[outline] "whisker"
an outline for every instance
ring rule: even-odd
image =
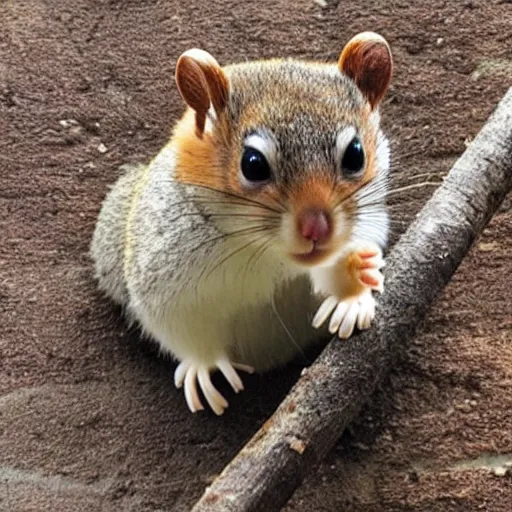
[[[338,207],[352,198],[355,194],[359,193],[371,184],[374,184],[375,180],[372,180],[361,187],[357,189],[356,189],[347,196],[343,197],[339,202],[335,204],[334,208]]]
[[[404,187],[399,188],[388,191],[387,196],[391,196],[397,193],[403,192],[409,190],[415,189],[422,188],[426,186],[433,186],[437,187],[441,185],[443,183],[439,182],[434,182],[427,181],[419,183],[404,186]]]
[[[234,213],[208,213],[207,216],[216,217],[224,217],[233,218],[231,217],[239,218],[237,217],[244,218],[259,219],[267,221],[277,225],[280,223],[279,217],[271,217],[263,215],[252,214]]]
[[[412,221],[413,220],[412,218],[408,220],[391,219],[387,219],[390,225],[406,225]],[[366,225],[371,226],[376,228],[378,227],[382,227],[376,222],[372,222],[371,218],[365,216],[363,220],[364,220]],[[377,219],[372,219],[375,220],[379,220]]]
[[[169,222],[174,222],[178,220],[183,217],[190,216],[196,216],[205,218],[212,217],[242,217],[254,219],[259,219],[277,225],[279,222],[279,216],[275,215],[267,215],[252,213],[234,213],[224,212],[220,213],[210,212],[183,212],[178,214],[169,220]],[[182,203],[176,203],[169,206],[177,206]],[[246,206],[245,204],[240,206]]]
[[[358,202],[357,209],[358,211],[372,207],[380,209],[385,208],[386,210],[396,208],[403,208],[404,205],[417,202],[418,201],[412,200],[396,202],[388,202],[384,199],[379,199],[369,202],[359,200]]]
[[[448,173],[441,171],[438,172],[431,172],[416,174],[414,174],[410,176],[406,176],[407,181],[417,180],[418,179],[429,178],[433,176],[440,177],[444,177]]]
[[[271,235],[267,240],[262,246],[261,252],[256,256],[253,262],[252,268],[254,268],[263,255],[266,251],[271,245],[273,238]]]
[[[254,243],[258,241],[262,237],[258,237],[256,240],[252,239],[247,243],[231,252],[213,267],[204,278],[205,280],[217,269],[221,266],[227,261],[231,258],[245,249]],[[202,278],[202,274],[201,273],[200,279]],[[266,235],[261,235],[264,236]]]
[[[262,215],[255,214],[233,213],[212,213],[190,212],[185,212],[174,218],[170,220],[172,221],[177,220],[182,217],[187,216],[202,216],[207,218],[210,217],[217,217],[240,218],[245,218],[258,219],[262,220],[267,221],[273,225],[279,225],[280,221],[278,217],[273,217]]]
[[[198,196],[189,196],[188,200],[184,200],[174,203],[170,204],[169,207],[175,207],[191,203],[196,204],[209,206],[214,204],[225,205],[232,207],[237,206],[243,207],[247,208],[248,204],[247,203],[228,201],[213,200],[210,198]],[[274,213],[280,213],[266,207],[253,205],[251,202],[251,206],[261,209],[265,211],[271,211]]]
[[[263,236],[258,239],[263,239],[263,243],[258,247],[256,249],[248,260],[247,260],[244,272],[244,277],[246,274],[250,269],[250,265],[253,260],[257,261],[256,255],[257,255],[262,248],[263,247],[268,243],[268,236],[263,238]]]
[[[263,239],[263,243],[255,250],[251,256],[247,261],[244,270],[242,284],[242,288],[246,287],[245,286],[246,278],[248,274],[251,269],[251,262],[253,262],[252,269],[256,265],[260,258],[269,247],[272,241],[272,236],[263,237],[263,236],[258,239],[260,240]]]
[[[221,240],[225,240],[232,237],[255,234],[261,232],[268,231],[269,227],[264,225],[258,225],[247,228],[225,233],[221,233],[219,236],[213,237],[205,241],[203,241],[198,245],[193,248],[192,251],[198,250],[205,245],[210,244],[216,241]]]
[[[408,200],[406,201],[395,202],[391,203],[391,202],[385,204],[385,207],[390,210],[397,208],[403,208],[405,204],[406,205],[411,204],[417,202],[417,201],[412,200]]]
[[[214,188],[206,185],[193,184],[189,186],[200,188],[231,197],[241,200],[246,203],[250,203],[258,206],[275,212],[279,214],[284,213],[285,209],[282,204],[276,201],[278,205],[283,209],[280,211],[270,206],[260,202],[254,199],[250,199],[240,195],[233,192],[220,190]]]
[[[437,186],[441,185],[441,182],[434,182],[428,181],[407,185],[389,190],[389,185],[387,180],[375,181],[377,180],[372,180],[339,201],[339,203],[334,207],[339,207],[349,199],[357,195],[357,206],[360,208],[372,204],[384,204],[389,198],[397,195],[402,192],[415,189],[431,186]],[[372,199],[372,203],[366,203],[366,199]],[[378,201],[374,200],[376,196],[380,198]]]
[[[290,331],[287,327],[279,313],[276,306],[275,301],[275,297],[276,296],[272,295],[271,305],[275,315],[289,338],[293,345],[301,355],[304,361],[308,361],[308,360],[304,351],[300,345],[297,342]]]
[[[382,219],[383,212],[375,209],[373,207],[370,209],[362,208],[347,217],[350,220],[355,220],[378,219],[378,220]],[[387,215],[390,221],[394,217]],[[409,217],[413,217],[412,213]]]

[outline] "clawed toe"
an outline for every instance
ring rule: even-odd
[[[211,408],[217,415],[221,415],[228,406],[228,402],[226,400],[214,386],[211,380],[210,374],[209,370],[202,366],[198,372],[198,379],[200,386],[207,401]]]
[[[205,398],[213,412],[218,415],[222,415],[224,411],[228,406],[228,403],[221,393],[216,389],[211,380],[211,370],[219,369],[236,393],[244,389],[243,384],[235,368],[246,372],[251,373],[255,370],[247,365],[232,363],[225,359],[221,359],[212,367],[199,363],[194,363],[190,361],[182,361],[175,370],[174,381],[177,388],[184,387],[184,392],[187,405],[192,413],[205,409],[198,394],[197,383],[198,383]]]
[[[313,319],[312,324],[313,328],[317,328],[321,327],[332,313],[338,304],[338,299],[333,296],[328,296],[324,301],[318,309]]]
[[[384,282],[384,278],[382,274],[379,269],[374,268],[369,269],[365,269],[360,272],[360,279],[362,283],[371,289],[382,293],[383,289]]]
[[[199,397],[197,390],[197,367],[191,365],[189,368],[185,377],[184,389],[186,401],[189,408],[192,412],[196,412],[204,409]]]
[[[360,297],[359,302],[359,310],[357,320],[357,325],[358,329],[363,330],[370,328],[372,322],[375,316],[375,307],[376,303],[375,300],[371,294],[370,292]]]
[[[357,301],[353,300],[353,301],[341,301],[336,311],[340,310],[340,315],[339,315],[336,328],[329,331],[334,334],[337,330],[339,338],[348,339],[352,334],[354,330],[359,311],[359,306]]]
[[[228,360],[222,360],[217,363],[217,367],[222,373],[233,389],[237,393],[245,388],[244,387],[242,381],[233,366]]]
[[[375,315],[375,301],[370,289],[366,289],[360,296],[346,299],[340,301],[334,297],[328,297],[320,307],[315,316],[312,323],[313,327],[318,328],[330,317],[328,329],[331,334],[337,333],[339,338],[344,339],[348,339],[353,333],[356,326],[361,330],[368,329]]]
[[[190,366],[190,362],[182,361],[178,366],[175,371],[174,377],[174,381],[175,385],[177,388],[181,388],[183,385],[185,377]]]
[[[362,249],[356,253],[359,258],[358,272],[361,283],[371,289],[382,293],[383,289],[384,277],[380,270],[384,267],[385,263],[380,250],[381,249],[376,248],[372,249]]]

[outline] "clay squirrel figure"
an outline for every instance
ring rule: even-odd
[[[221,67],[209,53],[195,48],[182,54],[176,65],[176,84],[188,108],[175,126],[170,140],[149,164],[127,167],[103,201],[90,248],[100,289],[123,307],[127,315],[179,362],[174,375],[176,387],[182,388],[190,411],[202,411],[204,399],[216,414],[222,414],[229,404],[212,383],[211,373],[219,369],[236,393],[244,388],[239,372],[264,371],[284,364],[332,332],[344,339],[351,336],[355,328],[368,329],[376,312],[373,291],[383,291],[382,267],[389,222],[386,207],[390,144],[380,128],[379,105],[389,85],[393,68],[390,49],[384,38],[370,31],[356,35],[344,47],[337,63],[304,62],[292,59],[261,60]]]

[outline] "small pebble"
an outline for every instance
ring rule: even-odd
[[[504,466],[500,466],[493,469],[493,471],[494,475],[501,477],[506,476],[509,470],[510,469]]]
[[[79,124],[78,121],[77,121],[73,119],[63,119],[59,121],[59,124],[64,128],[68,128],[72,126],[76,126]]]

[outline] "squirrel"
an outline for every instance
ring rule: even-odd
[[[203,49],[188,49],[177,61],[175,75],[177,88],[187,107],[175,125],[169,141],[149,164],[127,167],[107,194],[100,209],[90,248],[99,289],[124,308],[126,315],[178,362],[174,375],[175,387],[184,388],[185,401],[192,412],[203,410],[204,399],[216,414],[223,414],[229,403],[211,381],[212,372],[219,370],[236,393],[244,388],[239,372],[262,372],[285,364],[329,332],[346,340],[356,329],[368,329],[376,313],[374,291],[383,292],[383,254],[387,241],[389,222],[386,203],[390,154],[389,143],[380,126],[379,106],[390,83],[393,65],[389,43],[379,34],[364,31],[347,41],[336,63],[282,59],[259,60],[222,66]]]

